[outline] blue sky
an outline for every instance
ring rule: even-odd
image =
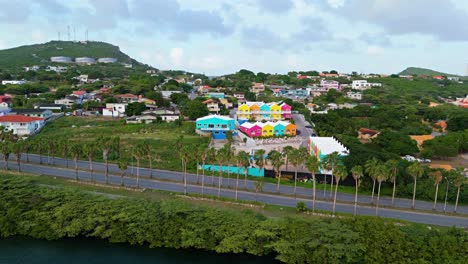
[[[434,0],[211,0],[27,0],[20,1],[0,0],[0,49],[55,40],[59,30],[63,39],[67,39],[67,25],[76,29],[77,40],[84,39],[84,30],[89,29],[89,39],[108,42],[120,46],[123,51],[140,61],[161,69],[178,69],[214,75],[231,73],[243,68],[257,72],[284,73],[293,70],[337,70],[342,72],[395,73],[409,66],[419,66],[457,74],[465,74],[468,61],[467,53],[468,41],[468,1]]]

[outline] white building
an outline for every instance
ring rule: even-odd
[[[380,83],[368,83],[367,80],[354,80],[352,83],[352,89],[357,90],[364,90],[368,89],[372,87],[379,87],[383,85]]]
[[[4,116],[0,116],[0,126],[4,127],[5,130],[9,131],[13,131],[13,134],[20,136],[26,136],[34,134],[40,130],[44,125],[44,120],[43,118],[23,116],[24,115],[6,115]]]
[[[181,91],[161,91],[161,93],[163,97],[163,98],[168,99],[169,99],[172,94],[177,93],[181,93]]]
[[[359,92],[347,92],[347,93],[346,97],[350,98],[354,100],[362,100],[362,94]]]
[[[54,104],[60,105],[64,105],[68,108],[71,108],[73,105],[74,104],[78,103],[76,104],[82,103],[82,100],[79,98],[75,96],[67,96],[67,97],[60,99],[54,100]]]
[[[64,63],[72,63],[72,58],[63,56],[55,56],[50,58],[51,62]]]
[[[53,71],[57,73],[59,73],[66,72],[68,68],[64,66],[47,66],[46,69],[46,71]]]
[[[126,106],[129,104],[123,103],[108,103],[107,105],[106,103],[106,108],[103,109],[103,116],[110,117],[125,117],[126,115]]]
[[[35,71],[39,70],[40,67],[36,65],[29,67],[24,67],[24,68],[26,72],[31,71]]]
[[[92,64],[96,63],[96,60],[94,58],[86,57],[79,57],[75,59],[75,62],[81,64]]]
[[[26,81],[24,80],[2,80],[2,85],[9,85],[7,84],[14,85],[19,85],[26,84]]]

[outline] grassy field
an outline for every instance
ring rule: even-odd
[[[180,170],[180,161],[174,149],[174,145],[180,134],[184,136],[183,140],[184,144],[202,144],[207,145],[210,138],[197,136],[194,132],[194,123],[185,122],[180,126],[176,126],[175,123],[149,124],[134,124],[128,125],[122,120],[105,119],[101,117],[62,117],[46,125],[40,133],[35,136],[35,139],[40,139],[49,140],[66,138],[73,142],[87,143],[96,142],[97,147],[100,143],[96,141],[99,136],[118,136],[121,140],[121,155],[130,162],[131,160],[130,151],[133,145],[142,140],[146,140],[158,158],[153,163],[154,168],[173,170]],[[102,153],[97,150],[94,156],[94,161],[102,161]],[[149,161],[145,159],[141,161],[141,166],[148,166]],[[60,150],[56,150],[56,155],[61,156]]]

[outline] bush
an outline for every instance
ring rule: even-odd
[[[300,201],[301,202],[297,202],[296,209],[296,210],[298,213],[303,212],[305,212],[307,210],[306,206],[304,202]]]

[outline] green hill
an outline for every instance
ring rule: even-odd
[[[419,76],[424,75],[431,76],[435,76],[439,75],[444,76],[457,76],[457,75],[440,72],[429,69],[414,67],[409,67],[407,68],[398,74],[401,75],[415,75]]]
[[[117,58],[118,62],[133,63],[139,63],[120,51],[119,47],[107,43],[90,41],[86,42],[60,41],[52,41],[42,44],[28,45],[4,50],[0,50],[0,67],[7,68],[15,68],[24,66],[39,65],[50,63],[50,57],[57,56],[64,56],[73,58],[80,57],[102,58],[107,57]]]

